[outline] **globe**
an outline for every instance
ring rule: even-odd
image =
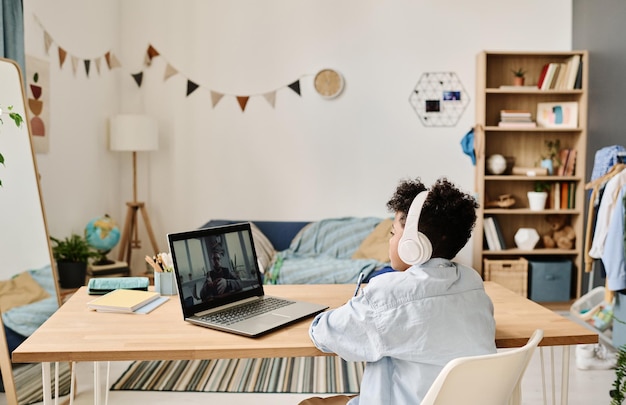
[[[103,264],[112,262],[106,258],[106,254],[112,250],[116,246],[120,239],[120,231],[115,221],[106,214],[102,217],[95,218],[88,222],[85,229],[85,236],[88,244],[98,251],[100,253],[101,257],[98,263]]]
[[[492,174],[501,174],[505,172],[506,168],[506,161],[505,157],[499,154],[495,154],[490,156],[487,160],[487,171]]]

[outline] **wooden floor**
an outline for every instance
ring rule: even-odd
[[[295,405],[301,400],[310,396],[305,394],[233,394],[199,393],[144,392],[115,391],[110,393],[109,404],[114,405],[134,405],[141,402],[153,404],[162,404],[183,403],[190,404],[227,403],[231,405],[267,404],[278,405]],[[610,403],[609,393],[614,379],[614,370],[602,370],[598,371],[578,370],[575,364],[575,346],[570,349],[570,381],[568,399],[568,404],[575,405],[606,404]],[[561,357],[562,347],[543,348],[544,367],[546,374],[546,389],[547,397],[546,404],[560,404]],[[541,374],[541,351],[537,349],[525,375],[522,385],[523,396],[522,405],[537,405],[544,404]],[[79,384],[77,397],[74,403],[78,405],[93,403],[93,368],[91,363],[80,363],[78,367]],[[111,385],[116,379],[127,368],[128,362],[111,363]],[[552,355],[557,366],[554,376],[557,386],[556,395],[553,402],[551,387],[552,376],[550,369],[550,361]],[[4,394],[0,394],[0,405],[6,405]]]

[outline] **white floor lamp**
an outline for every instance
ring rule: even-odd
[[[137,180],[136,155],[138,151],[153,151],[158,149],[158,132],[155,120],[145,115],[123,114],[111,117],[110,128],[110,150],[117,151],[132,152],[133,166],[133,201],[127,203],[127,213],[121,239],[118,260],[125,260],[130,267],[133,248],[141,248],[141,242],[138,237],[137,211],[140,211],[155,254],[159,252],[158,247],[144,203],[137,200]]]

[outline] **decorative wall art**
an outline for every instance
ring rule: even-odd
[[[540,127],[549,128],[576,128],[578,125],[578,102],[550,102],[546,103],[537,103],[537,113],[536,115],[537,123]]]
[[[323,69],[317,73],[314,79],[314,85],[315,89],[320,95],[322,97],[326,99],[331,99],[336,97],[343,91],[344,85],[344,80],[342,75],[334,69]]]
[[[198,83],[182,73],[153,46],[149,44],[143,57],[145,69],[150,68],[155,57],[161,57],[166,64],[163,76],[163,82],[175,75],[185,76],[186,82],[185,94],[187,97],[201,88],[209,92],[211,100],[211,105],[214,109],[224,97],[233,98],[243,113],[251,98],[263,98],[271,107],[275,108],[277,95],[282,89],[287,89],[301,97],[301,80],[306,77],[311,77],[315,74],[304,74],[282,86],[261,93],[249,94],[235,94],[218,91]],[[71,62],[72,72],[76,76],[80,70],[80,66],[83,66],[86,77],[94,77],[93,66],[97,75],[103,74],[104,63],[109,71],[123,66],[111,50],[95,58],[83,58],[68,52],[66,48],[57,43],[57,49],[59,61],[59,66],[61,70],[69,56]],[[34,18],[43,31],[43,37],[46,53],[50,55],[51,48],[56,42],[35,15]],[[144,69],[138,72],[130,73],[131,77],[138,87],[142,86]],[[343,78],[341,78],[341,85],[338,91],[334,90],[334,95],[338,95],[343,87]],[[331,68],[324,71],[335,72]],[[316,89],[319,87],[314,84]]]
[[[422,74],[409,98],[409,102],[413,107],[425,127],[446,127],[455,126],[469,103],[470,99],[461,82],[455,72],[428,72]]]
[[[27,89],[26,93],[28,109],[27,110],[27,116],[31,129],[33,144],[34,153],[47,153],[49,150],[49,140],[50,104],[49,66],[48,62],[26,54],[26,75]]]

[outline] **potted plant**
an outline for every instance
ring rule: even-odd
[[[85,237],[72,233],[72,235],[62,240],[53,237],[49,237],[53,243],[52,248],[53,256],[57,263],[57,268],[59,276],[59,280],[61,288],[77,288],[84,285],[87,267],[89,259],[100,255],[88,244]]]
[[[613,383],[613,388],[610,392],[610,396],[612,399],[610,405],[621,405],[626,398],[626,345],[621,345],[618,350],[617,364],[615,370],[615,379]]]
[[[548,170],[548,174],[552,175],[556,169],[560,166],[561,163],[559,158],[560,144],[560,140],[556,139],[556,140],[544,140],[545,148],[545,152],[541,156],[541,161],[540,165]]]
[[[516,70],[512,70],[512,71],[514,75],[514,85],[517,86],[523,86],[525,81],[525,75],[526,71],[524,70],[520,67],[520,68]]]
[[[535,211],[542,211],[545,207],[548,195],[551,185],[547,182],[537,181],[534,185],[534,190],[527,193],[527,195],[529,202],[529,206],[530,210]]]

